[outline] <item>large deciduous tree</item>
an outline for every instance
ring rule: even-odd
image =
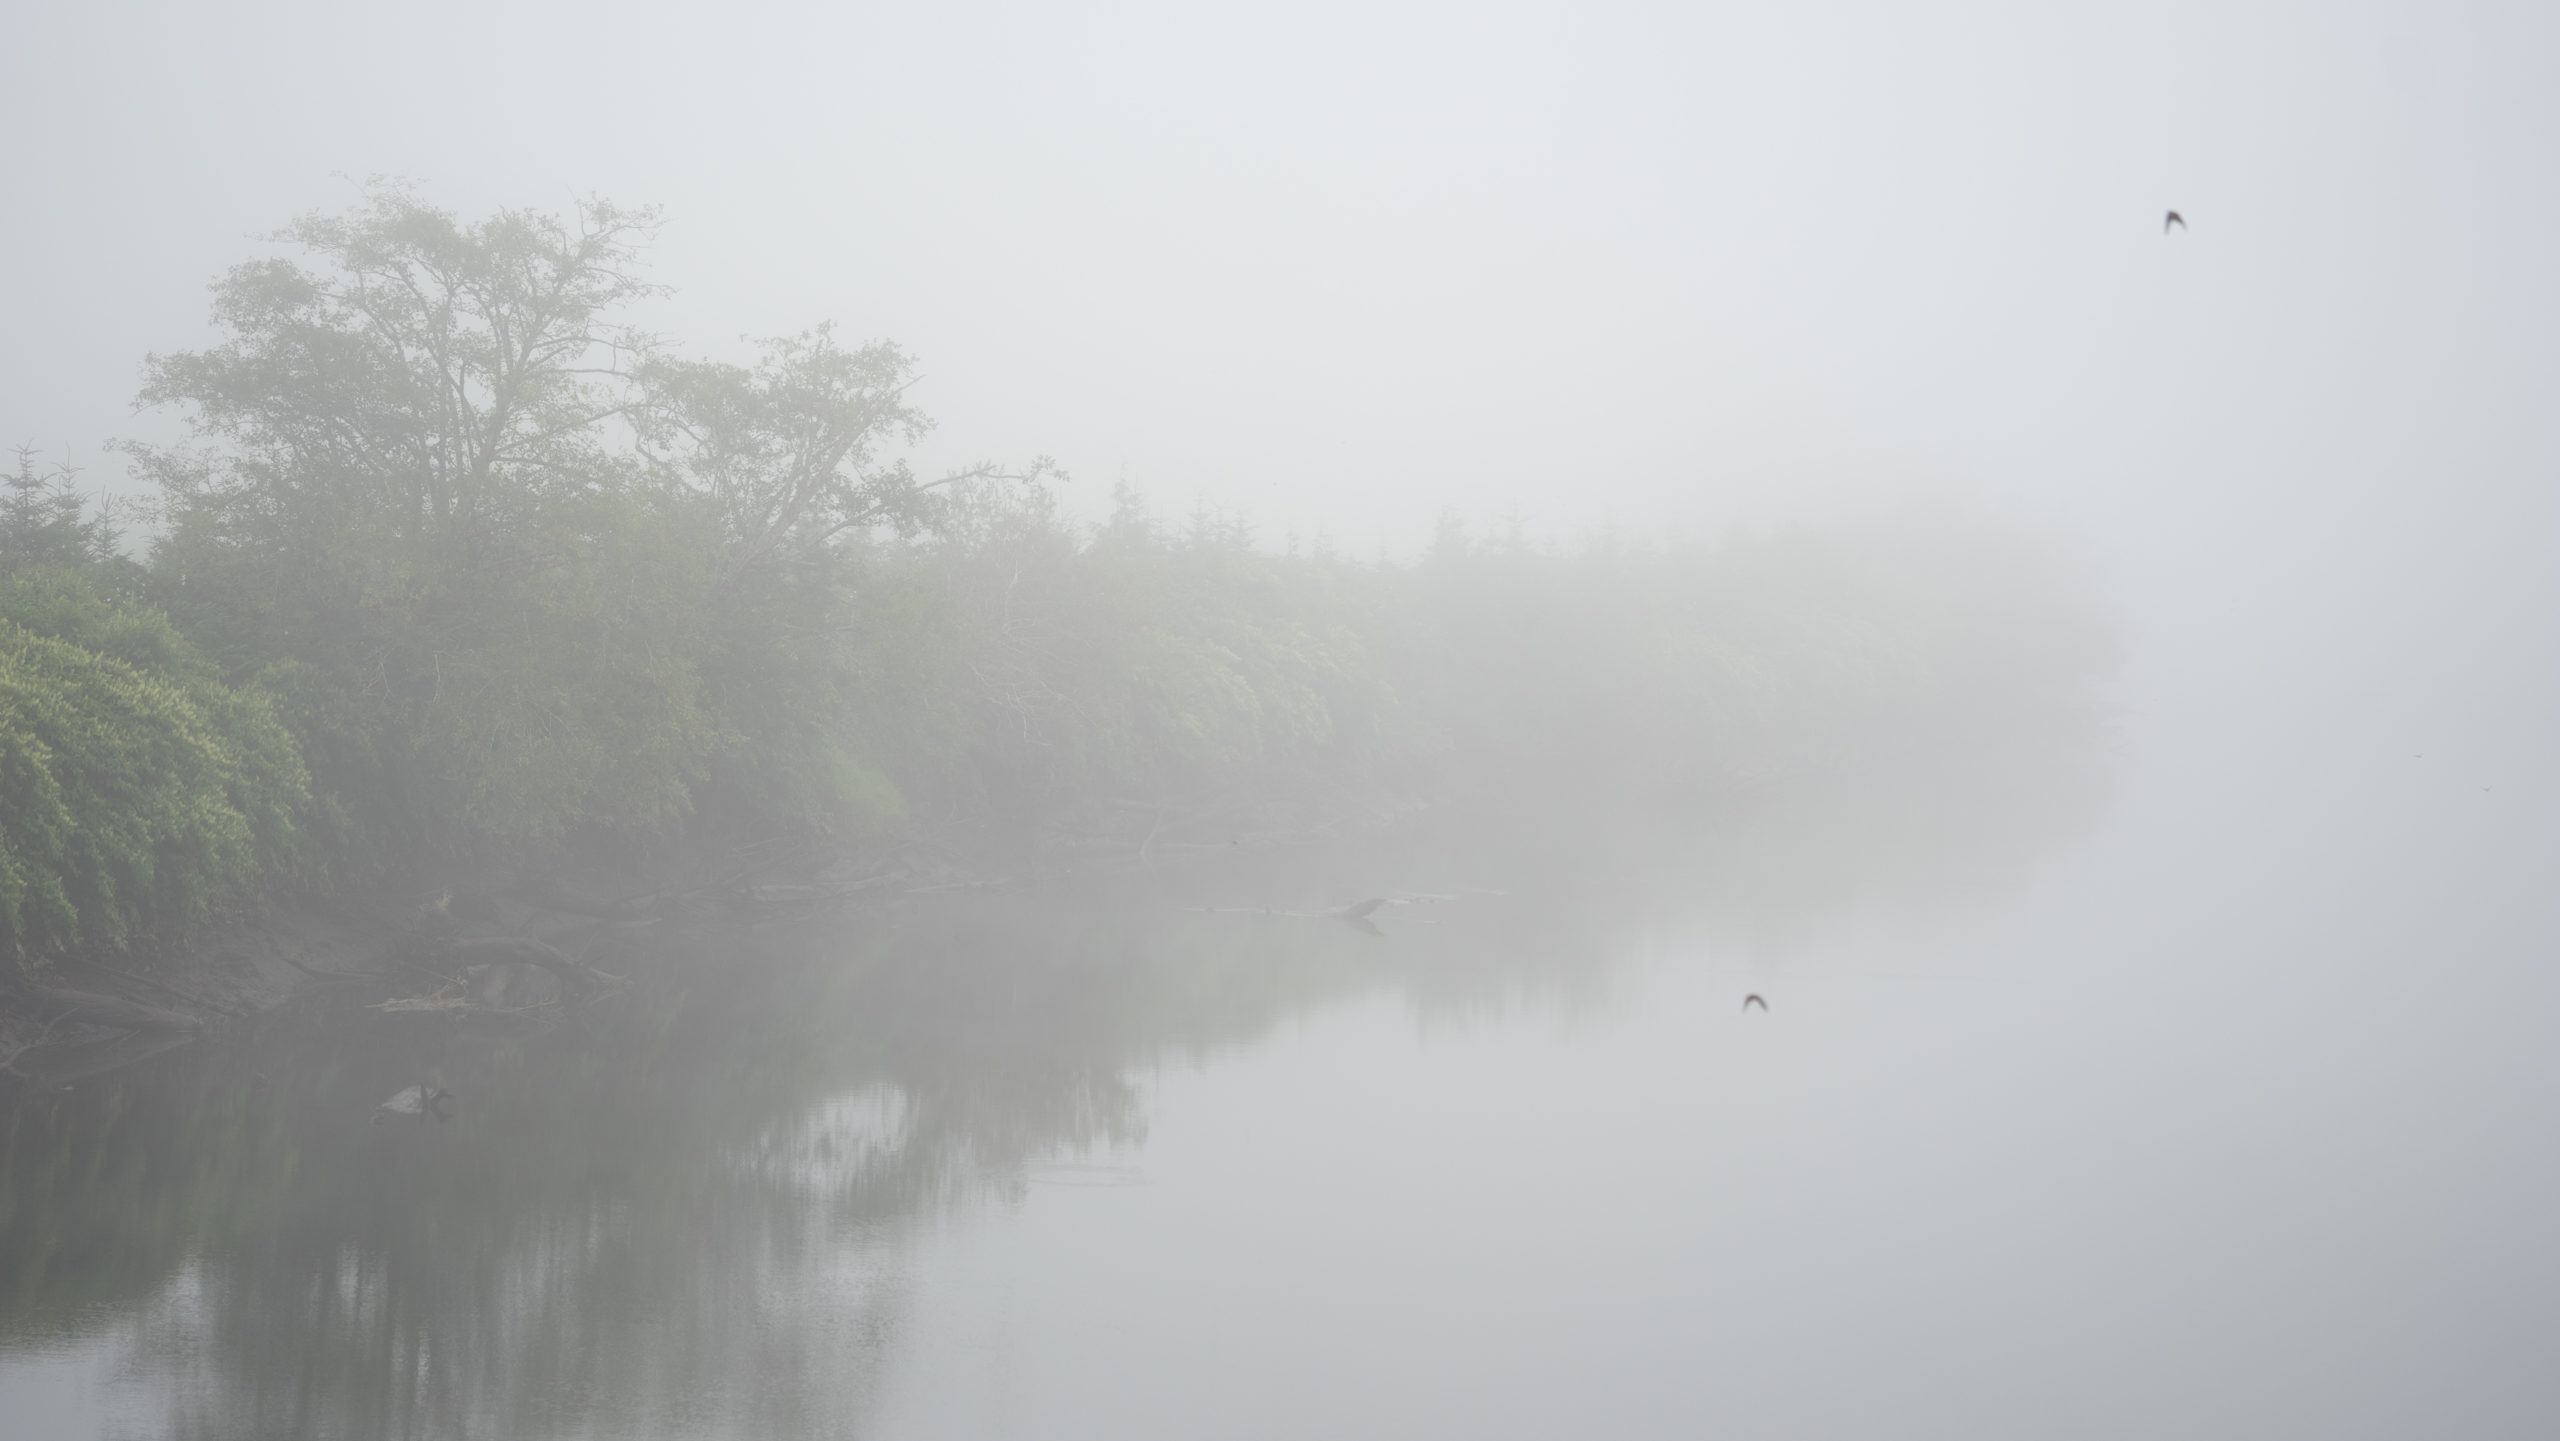
[[[237,266],[213,287],[221,345],[150,359],[142,403],[183,408],[195,435],[188,446],[135,449],[139,468],[160,485],[167,527],[154,561],[164,599],[238,674],[263,676],[302,726],[318,778],[355,808],[355,831],[416,844],[551,843],[577,832],[652,832],[679,817],[725,753],[822,739],[831,699],[823,683],[783,687],[794,713],[774,716],[774,667],[826,672],[825,655],[747,644],[754,637],[830,628],[821,612],[841,604],[829,548],[851,530],[925,523],[933,489],[880,451],[926,427],[904,396],[912,365],[893,345],[842,348],[824,328],[770,344],[754,367],[679,359],[630,324],[631,307],[660,293],[638,268],[655,217],[592,201],[567,218],[509,210],[473,224],[388,187],[347,215],[305,218],[277,237],[301,253]]]

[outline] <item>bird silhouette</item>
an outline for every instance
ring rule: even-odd
[[[2164,236],[2169,233],[2172,228],[2187,228],[2187,223],[2178,211],[2171,209],[2165,213],[2163,225]]]
[[[1765,1013],[1769,1009],[1765,1000],[1759,994],[1748,994],[1742,1004],[1742,1009],[1746,1014],[1752,1006],[1757,1005]]]

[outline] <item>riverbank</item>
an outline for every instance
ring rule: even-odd
[[[611,869],[554,867],[536,878],[454,877],[431,893],[386,887],[266,902],[218,922],[185,948],[63,959],[0,989],[0,1083],[43,1092],[104,1076],[246,1022],[327,986],[360,989],[375,1008],[540,1029],[611,993],[629,956],[683,947],[725,930],[782,923],[815,912],[880,912],[918,898],[1019,891],[1041,884],[1338,842],[1415,816],[1423,807],[1411,798],[1337,795],[1321,799],[1202,795],[1152,802],[1120,801],[1046,828],[1028,844],[1000,827],[977,826],[880,845],[770,844],[693,853],[671,850],[646,864]]]

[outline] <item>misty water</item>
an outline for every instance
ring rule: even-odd
[[[1579,817],[1564,803],[1425,817],[1327,844],[1061,870],[1042,881],[730,932],[652,964],[627,997],[583,1025],[526,1038],[318,999],[125,1075],[11,1105],[1,1214],[0,1415],[25,1436],[1785,1436],[2532,1435],[2560,1409],[2553,1074],[2555,847],[2537,684],[2483,678],[2349,707],[2357,667],[2272,663],[2156,619],[2105,714],[2082,725],[1915,744],[1824,781],[1782,779],[1644,819]],[[367,1121],[380,1099],[432,1072],[458,1093],[451,1123]],[[1379,895],[1378,935],[1320,912]]]

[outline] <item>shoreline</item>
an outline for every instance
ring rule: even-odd
[[[1372,795],[1319,806],[1300,797],[1108,802],[1078,827],[1053,826],[1032,848],[994,844],[984,835],[914,835],[876,846],[748,844],[660,860],[658,866],[544,875],[505,886],[469,885],[457,876],[430,900],[386,886],[266,901],[188,941],[141,954],[58,958],[19,973],[0,989],[0,1089],[43,1094],[123,1070],[302,1000],[320,985],[374,985],[387,993],[375,1009],[437,1011],[452,1017],[501,1016],[580,1002],[623,981],[607,967],[616,948],[653,947],[825,906],[881,911],[913,898],[1025,887],[1044,881],[1280,847],[1304,847],[1382,830],[1433,808],[1411,798]],[[983,832],[1001,823],[982,819],[966,829]],[[1205,824],[1224,838],[1203,839]]]

